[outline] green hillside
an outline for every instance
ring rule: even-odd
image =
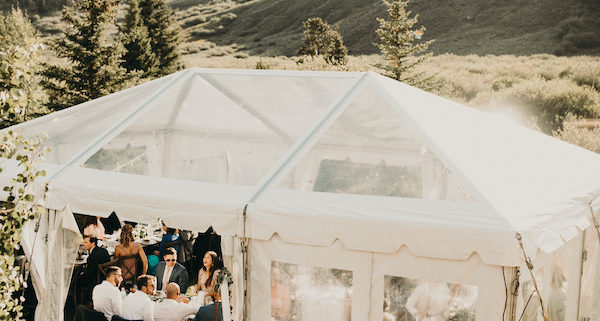
[[[435,54],[452,53],[460,55],[473,54],[483,55],[492,54],[498,55],[503,54],[528,55],[540,53],[552,53],[562,55],[596,55],[600,53],[600,0],[413,0],[408,8],[419,15],[419,23],[428,28],[423,40],[437,39],[431,48]],[[302,42],[302,21],[310,17],[321,17],[339,28],[351,55],[377,53],[376,48],[371,44],[376,40],[377,17],[383,17],[386,13],[380,0],[256,0],[249,1],[200,0],[170,0],[170,4],[176,10],[178,19],[186,32],[188,42],[203,39],[222,46],[236,44],[238,49],[253,55],[294,55]],[[52,33],[57,31],[56,18],[52,19],[47,16],[58,16],[58,10],[67,0],[0,0],[0,8],[5,10],[16,3],[27,9],[42,30]]]
[[[539,53],[554,53],[563,55],[600,54],[600,0],[481,0],[477,1],[461,0],[413,0],[409,7],[414,13],[419,13],[419,23],[428,27],[424,39],[437,39],[430,48],[436,53],[473,54],[483,55],[492,54],[506,54],[527,55]],[[220,3],[200,3],[188,0],[175,0],[170,3],[179,10],[180,20],[193,40],[207,39],[220,45],[236,44],[244,46],[250,54],[294,55],[303,40],[301,22],[309,17],[321,17],[339,28],[351,55],[377,53],[371,43],[377,40],[374,32],[377,27],[376,17],[384,17],[386,13],[380,0],[256,0],[243,3],[224,2]]]

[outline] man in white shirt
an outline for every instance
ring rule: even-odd
[[[123,302],[123,319],[132,320],[155,321],[154,316],[154,304],[148,295],[154,294],[155,288],[155,276],[143,275],[138,278],[136,284],[138,290],[128,295]]]
[[[123,279],[121,269],[115,266],[106,267],[106,280],[94,287],[92,295],[93,306],[95,310],[104,314],[107,320],[111,320],[113,315],[122,315],[123,300],[120,292],[119,287]]]
[[[201,305],[198,303],[189,302],[184,296],[180,296],[180,289],[178,284],[171,282],[166,286],[166,299],[159,303],[155,304],[154,313],[154,321],[182,321],[187,315],[195,315]]]

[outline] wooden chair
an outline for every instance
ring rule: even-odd
[[[117,259],[118,263],[117,265],[121,268],[123,277],[123,282],[131,282],[131,284],[135,284],[138,276],[141,275],[141,267],[140,269],[141,261],[141,257],[137,254],[133,254],[135,255],[122,256]],[[130,259],[135,259],[135,263],[131,266],[126,266],[125,262]]]
[[[108,262],[101,264],[98,265],[98,284],[102,282],[102,281],[106,279],[106,268],[110,266],[119,266],[119,257]]]
[[[77,311],[76,318],[77,321],[107,321],[107,320],[103,313],[96,311],[91,307],[86,305],[78,305],[76,311]]]

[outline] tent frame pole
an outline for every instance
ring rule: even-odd
[[[522,238],[521,234],[517,232],[516,235],[516,240],[517,238],[519,244],[531,277],[532,282],[537,293],[542,311],[542,315],[544,319],[544,321],[549,321],[549,315],[543,301],[541,292],[539,290],[535,276],[533,272],[534,268],[534,267],[531,261],[530,257],[527,256],[522,243]]]
[[[520,274],[520,270],[517,266],[513,268],[513,274],[511,283],[510,288],[508,288],[509,293],[506,294],[509,295],[510,293],[510,303],[509,301],[510,309],[510,316],[509,321],[516,321],[517,307],[518,298],[519,292],[520,280],[519,282]]]
[[[243,232],[241,244],[242,255],[243,271],[243,293],[242,316],[242,320],[244,321],[248,320],[248,308],[249,304],[248,287],[249,282],[248,279],[249,268],[248,265],[248,252],[249,240],[246,235],[247,211],[248,203],[244,207],[242,216],[243,218]]]

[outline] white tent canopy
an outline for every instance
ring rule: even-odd
[[[27,136],[46,133],[51,151],[41,166],[47,169],[48,190],[45,194],[46,208],[104,216],[114,210],[123,219],[145,222],[163,218],[168,226],[201,231],[212,225],[221,235],[267,241],[277,235],[282,241],[301,245],[326,247],[341,243],[346,250],[393,254],[405,247],[413,256],[453,260],[468,260],[475,252],[484,264],[500,266],[519,266],[524,262],[514,235],[521,232],[528,254],[553,252],[590,226],[588,202],[600,208],[600,156],[591,152],[507,121],[372,73],[311,72],[201,69],[193,68],[12,127]]]

